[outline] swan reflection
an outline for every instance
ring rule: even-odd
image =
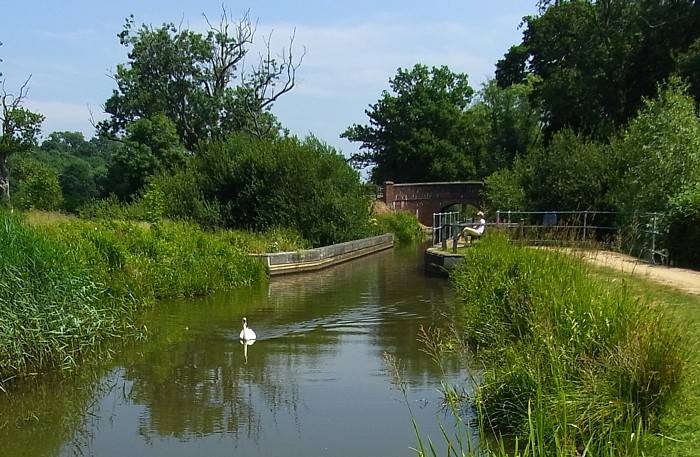
[[[240,340],[240,344],[244,345],[243,346],[244,359],[244,363],[247,364],[248,358],[248,346],[253,346],[251,345],[255,344],[256,340]]]

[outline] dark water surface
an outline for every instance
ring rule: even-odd
[[[136,342],[115,356],[109,366],[86,368],[73,380],[31,382],[10,396],[0,394],[0,455],[17,456],[240,456],[411,456],[416,442],[408,409],[401,392],[395,388],[382,355],[386,352],[396,355],[402,362],[410,407],[423,433],[439,440],[439,423],[453,423],[441,407],[441,371],[421,349],[416,339],[420,326],[440,325],[441,313],[450,313],[454,297],[447,280],[423,276],[420,252],[416,247],[387,251],[316,273],[272,279],[270,283],[204,299],[159,302],[145,317],[150,334],[148,341]],[[237,340],[243,315],[259,336],[254,345],[246,347]],[[467,377],[458,360],[443,366],[448,381],[463,384]]]

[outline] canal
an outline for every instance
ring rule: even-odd
[[[420,247],[390,250],[315,273],[276,278],[267,283],[211,297],[160,302],[143,316],[149,337],[116,352],[108,363],[84,368],[71,379],[40,379],[25,382],[10,395],[0,394],[0,455],[17,456],[234,456],[412,456],[416,445],[409,406],[423,435],[440,442],[440,423],[450,431],[453,421],[442,405],[441,380],[466,386],[469,377],[460,360],[447,360],[440,369],[422,349],[417,339],[420,327],[444,326],[444,316],[452,312],[454,296],[447,280],[424,276]],[[393,354],[400,360],[408,394],[408,406],[384,360],[384,353]],[[243,346],[238,339],[243,315],[259,337],[252,346]]]

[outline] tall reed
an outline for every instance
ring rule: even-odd
[[[206,232],[193,223],[161,221],[152,224],[114,221],[88,221],[70,218],[59,218],[47,223],[26,224],[19,216],[0,210],[0,390],[11,378],[53,369],[71,369],[86,355],[108,355],[110,351],[107,341],[138,332],[133,323],[139,307],[164,297],[202,295],[234,288],[265,278],[265,269],[260,261],[247,255],[251,250],[308,245],[296,234],[279,228],[261,236],[237,232]]]
[[[624,284],[607,282],[596,276],[582,260],[554,251],[512,246],[502,235],[487,237],[468,251],[464,265],[453,273],[452,280],[462,304],[458,319],[464,336],[484,366],[484,382],[478,387],[475,401],[484,433],[498,437],[492,455],[604,455],[631,456],[642,455],[644,431],[655,429],[664,405],[679,383],[685,363],[679,330],[668,323],[661,312],[636,298]]]
[[[129,294],[116,293],[110,289],[106,268],[92,268],[87,258],[97,253],[74,249],[57,240],[49,239],[23,224],[19,217],[0,211],[0,390],[6,380],[20,374],[29,374],[52,367],[71,368],[87,352],[99,349],[106,339],[121,333],[131,325],[130,317],[137,303]]]

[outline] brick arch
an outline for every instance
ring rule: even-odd
[[[383,200],[391,209],[411,212],[415,214],[421,223],[428,226],[432,226],[432,215],[454,203],[470,204],[476,207],[482,207],[483,201],[481,194],[483,183],[475,181],[463,182],[402,183],[398,184],[389,181],[384,183],[384,193]]]

